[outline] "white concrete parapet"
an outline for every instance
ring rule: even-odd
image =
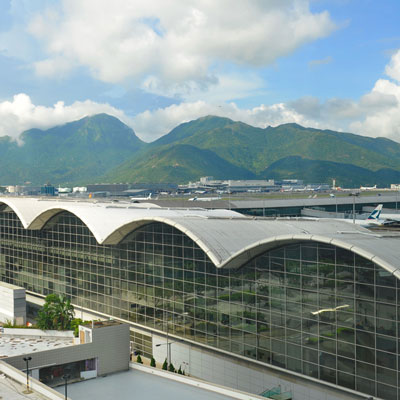
[[[21,336],[25,337],[30,336],[51,338],[49,337],[62,338],[74,338],[74,331],[70,330],[69,331],[47,330],[34,329],[14,328],[2,328],[2,335],[17,336]]]
[[[29,382],[30,387],[33,391],[45,396],[46,399],[53,400],[61,400],[66,398],[64,396],[53,389],[45,385],[34,378],[30,377]],[[23,372],[4,362],[0,360],[0,373],[1,373],[18,382],[22,384],[26,384],[26,374]]]

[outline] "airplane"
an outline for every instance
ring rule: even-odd
[[[194,197],[187,200],[190,201],[212,201],[221,200],[221,197],[204,197],[202,198]]]
[[[383,215],[382,213],[382,218],[383,218],[390,223],[399,222],[400,222],[400,214],[394,214],[384,213]]]
[[[380,217],[383,206],[383,204],[379,204],[369,215],[365,220],[355,219],[356,220],[350,219],[334,219],[337,220],[344,221],[350,223],[354,223],[363,227],[380,226],[392,224],[394,222],[387,219],[381,219]]]
[[[150,196],[144,197],[131,197],[131,202],[135,203],[138,202],[142,201],[151,200],[152,194],[151,192],[149,195]]]
[[[352,223],[364,227],[379,226],[383,226],[392,224],[396,222],[396,220],[392,220],[387,218],[383,219],[380,218],[381,213],[383,205],[379,204],[368,216],[366,219],[360,219],[346,218],[348,219],[340,218],[323,218],[305,217],[306,219],[313,220],[322,220],[320,219],[328,220],[343,221],[341,222]],[[400,213],[397,217],[400,223]]]
[[[377,185],[375,184],[374,186],[370,187],[365,187],[361,186],[360,189],[361,190],[373,190],[377,189]]]

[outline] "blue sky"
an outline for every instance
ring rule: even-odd
[[[244,2],[193,0],[114,0],[63,0],[1,0],[0,5],[0,136],[7,135],[17,138],[22,131],[33,127],[46,128],[100,112],[108,112],[128,123],[143,140],[152,141],[180,123],[209,114],[221,115],[262,127],[294,121],[305,126],[343,130],[371,136],[385,136],[400,142],[400,0],[248,0]]]

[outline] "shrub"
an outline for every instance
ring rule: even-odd
[[[162,366],[163,371],[164,370],[168,370],[168,365],[167,360],[166,358]]]
[[[74,336],[77,337],[78,337],[79,333],[79,325],[82,325],[83,321],[82,319],[78,318],[74,318],[71,322],[71,329],[74,330]]]
[[[140,353],[137,357],[137,358],[136,362],[142,364],[143,364],[143,362],[141,358]]]
[[[154,358],[155,357],[152,357],[150,362],[150,366],[152,367],[156,367],[156,362]]]
[[[2,324],[3,328],[11,328],[28,329],[37,329],[37,327],[36,325],[32,325],[26,326],[28,325],[17,325],[14,321],[7,319],[5,323]]]
[[[177,372],[178,374],[183,375],[183,373],[181,367],[182,366],[180,366]]]
[[[172,363],[170,363],[168,369],[169,372],[176,372],[176,371]]]

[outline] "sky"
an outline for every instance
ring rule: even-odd
[[[216,115],[242,121],[254,126],[265,127],[294,122],[307,127],[345,131],[373,137],[387,137],[400,143],[400,0],[112,0],[0,0],[0,136],[8,135],[17,140],[22,131],[32,128],[45,129],[102,112],[115,116],[131,127],[142,140],[150,142],[167,133],[177,125],[207,115]]]

